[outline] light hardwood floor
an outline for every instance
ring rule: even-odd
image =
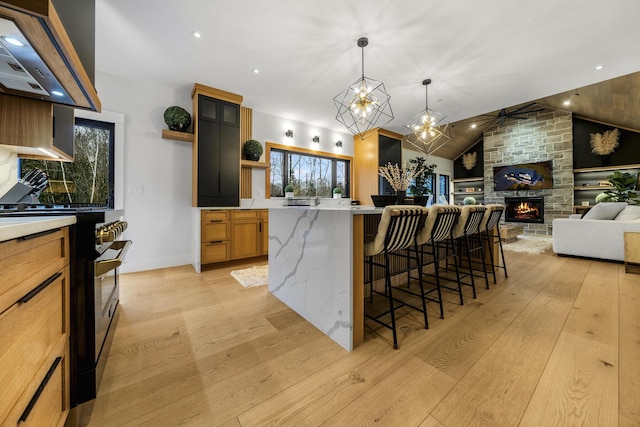
[[[345,351],[269,294],[266,287],[244,289],[229,274],[233,267],[197,274],[188,266],[122,275],[120,318],[104,376],[90,419],[83,420],[89,426],[259,426],[270,425],[315,426],[387,425],[394,426],[468,426],[472,425],[539,426],[564,425],[603,426],[640,426],[640,276],[625,274],[622,264],[558,257],[549,251],[541,256],[506,252],[509,278],[498,272],[498,283],[487,290],[479,286],[477,299],[466,298],[464,307],[456,304],[452,296],[446,305],[445,319],[439,319],[434,303],[430,307],[430,330],[423,329],[419,313],[408,313],[399,318],[399,350],[392,350],[390,332],[383,328],[367,335],[365,343],[351,353]]]

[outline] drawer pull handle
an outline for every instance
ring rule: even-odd
[[[44,389],[48,383],[52,376],[55,370],[61,361],[63,357],[57,357],[48,371],[31,400],[22,414],[18,422],[25,422],[30,414],[33,408],[37,402]]]
[[[61,230],[60,228],[56,228],[54,229],[48,230],[37,233],[36,233],[21,237],[22,240],[28,240],[40,237],[46,235],[55,233]]]
[[[52,283],[58,278],[62,275],[62,272],[57,272],[21,298],[18,302],[23,304],[28,302]]]
[[[214,241],[208,242],[211,244],[220,243],[224,242],[220,240],[216,241]]]
[[[223,220],[210,220],[211,223],[216,223],[223,222]]]

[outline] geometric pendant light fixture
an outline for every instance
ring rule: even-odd
[[[429,109],[428,104],[428,86],[431,82],[431,79],[425,79],[422,83],[425,87],[426,94],[425,109],[415,116],[410,122],[405,125],[411,132],[405,139],[420,151],[428,155],[432,154],[447,143],[450,139],[450,135],[448,131],[449,122],[446,116],[436,111]]]
[[[368,44],[368,40],[365,36],[357,40],[357,45],[362,51],[362,77],[333,98],[335,104],[338,111],[336,117],[339,122],[343,123],[352,134],[357,135],[364,140],[368,131],[375,127],[381,127],[387,124],[394,118],[390,103],[390,97],[386,92],[383,83],[376,80],[365,77],[364,72],[364,49]]]

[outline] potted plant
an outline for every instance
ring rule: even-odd
[[[178,106],[170,106],[165,110],[164,115],[164,120],[167,125],[169,130],[182,132],[186,132],[191,123],[191,115],[184,109]]]
[[[602,200],[600,201],[617,202],[628,202],[632,204],[638,203],[637,199],[637,193],[633,191],[637,178],[627,172],[622,173],[618,171],[614,171],[613,174],[607,177],[609,181],[615,189],[605,190],[604,194],[606,194],[606,200]]]
[[[243,146],[243,152],[245,159],[253,161],[259,161],[260,158],[263,152],[263,148],[261,143],[259,141],[251,139],[246,141]]]
[[[289,184],[285,187],[284,192],[285,190],[285,197],[294,197],[294,189],[293,185]]]
[[[338,198],[336,199],[342,198],[342,191],[340,187],[337,187],[333,189],[333,198]]]
[[[432,174],[437,164],[426,165],[426,158],[422,157],[417,157],[409,160],[410,164],[416,167],[417,170],[421,172],[415,176],[413,181],[408,188],[409,193],[414,196],[414,204],[425,206],[429,196],[432,192],[427,185],[429,175]]]

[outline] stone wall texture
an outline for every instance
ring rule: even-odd
[[[564,111],[545,111],[529,114],[528,119],[510,120],[501,125],[497,125],[484,132],[484,203],[504,203],[505,197],[544,197],[544,224],[525,224],[525,232],[550,235],[552,220],[557,217],[566,217],[573,212],[573,190],[574,184],[572,138],[572,114]],[[553,189],[540,190],[494,191],[493,180],[493,167],[524,163],[547,161],[553,159]]]

